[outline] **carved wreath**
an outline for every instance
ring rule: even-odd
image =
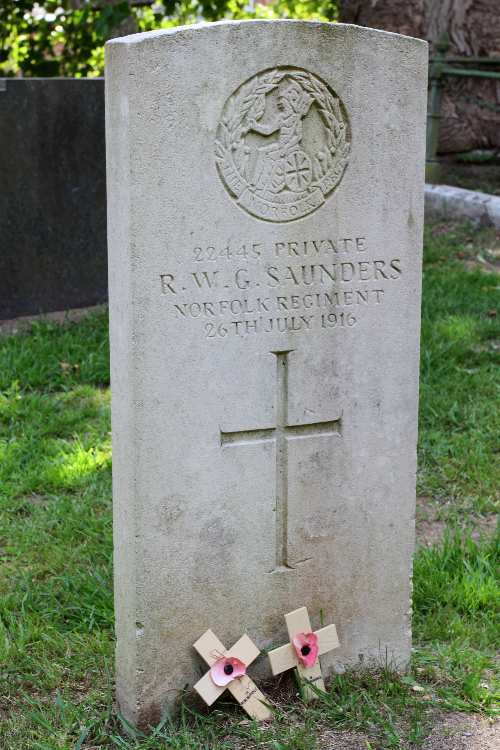
[[[244,136],[251,128],[252,121],[258,121],[265,111],[265,95],[274,89],[286,77],[296,82],[315,100],[326,131],[326,145],[315,154],[313,162],[314,180],[311,187],[320,187],[324,194],[329,193],[339,182],[347,165],[350,150],[347,121],[342,111],[339,99],[330,92],[327,87],[311,74],[303,71],[284,68],[267,71],[255,76],[240,87],[236,94],[229,98],[221,121],[219,125],[215,147],[216,160],[218,164],[231,160],[241,177],[245,179],[234,162],[233,154],[244,144]]]

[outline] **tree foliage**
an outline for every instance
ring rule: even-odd
[[[37,3],[32,0],[0,0],[0,76],[68,76],[81,77],[102,75],[104,62],[103,47],[108,39],[126,34],[206,20],[260,18],[295,18],[325,20],[335,20],[337,16],[337,0],[272,0],[264,5],[250,0],[41,0]]]

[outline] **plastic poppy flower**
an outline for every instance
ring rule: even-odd
[[[233,680],[244,675],[246,672],[246,665],[241,661],[235,657],[222,657],[213,664],[210,670],[212,681],[218,686],[223,687],[230,683]]]
[[[312,667],[316,661],[318,654],[317,636],[313,633],[299,633],[293,637],[292,642],[297,656],[302,665],[306,667]]]

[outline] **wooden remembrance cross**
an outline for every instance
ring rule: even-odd
[[[225,686],[215,685],[210,672],[207,672],[193,687],[207,705],[212,705],[219,696],[227,689],[250,716],[258,721],[266,720],[272,718],[272,713],[268,705],[267,699],[247,674],[232,680]],[[222,657],[236,657],[247,667],[256,659],[260,652],[248,635],[243,635],[228,651],[211,630],[207,630],[194,644],[195,649],[210,667]]]
[[[238,445],[242,446],[266,442],[276,442],[276,487],[275,491],[276,505],[276,571],[291,569],[288,558],[288,440],[335,435],[341,436],[341,418],[333,420],[295,425],[288,424],[288,355],[292,350],[272,352],[277,358],[277,381],[276,410],[276,427],[234,431],[230,432],[220,431],[221,443],[223,447],[230,445]]]
[[[319,656],[333,650],[339,646],[336,628],[333,624],[321,628],[314,633],[317,640],[318,654],[316,660],[311,666],[307,667],[300,662],[292,642],[294,637],[300,634],[311,634],[311,626],[307,608],[303,607],[288,613],[285,617],[290,643],[268,652],[272,672],[274,676],[293,668],[297,669],[300,677],[305,683],[303,694],[304,700],[309,700],[317,697],[310,685],[314,685],[318,690],[326,691],[319,661]]]

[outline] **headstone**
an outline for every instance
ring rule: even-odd
[[[232,643],[245,631],[261,650],[284,644],[287,635],[282,613],[307,606],[314,631],[323,623],[336,622],[341,647],[321,658],[324,677],[353,664],[387,661],[400,668],[410,658],[410,586],[415,490],[427,47],[424,41],[342,24],[256,21],[202,25],[129,36],[107,44],[107,143],[112,365],[118,701],[126,719],[141,724],[155,722],[185,686],[191,686],[204,674],[191,644],[210,626],[223,643]],[[253,674],[270,669],[262,657]]]

